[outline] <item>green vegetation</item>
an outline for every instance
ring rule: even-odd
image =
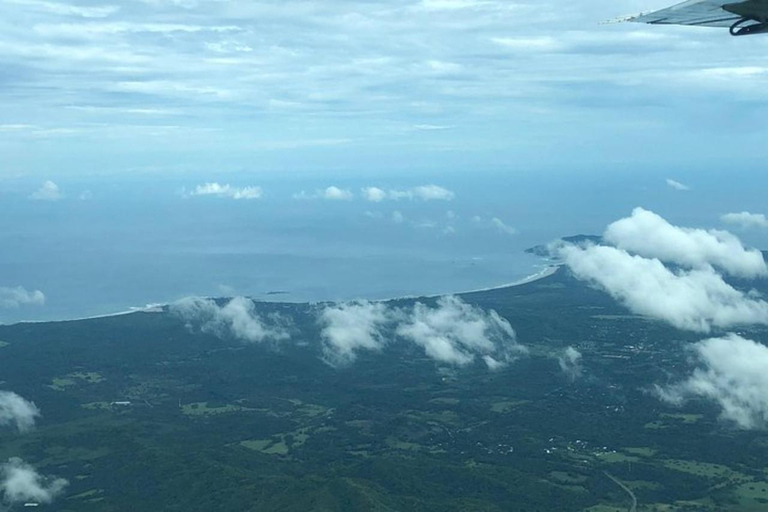
[[[680,408],[667,407],[645,390],[689,364],[680,345],[699,338],[629,314],[606,295],[578,283],[562,271],[544,280],[519,287],[467,294],[464,300],[496,311],[510,321],[531,355],[492,373],[480,363],[461,368],[443,368],[414,348],[395,339],[379,354],[362,354],[354,365],[337,370],[324,365],[314,305],[259,303],[260,314],[279,312],[294,319],[298,340],[275,347],[219,339],[207,333],[192,332],[177,318],[167,314],[138,314],[74,322],[0,326],[3,349],[0,368],[5,387],[35,402],[44,413],[36,429],[22,436],[8,428],[0,432],[0,461],[18,455],[47,473],[69,479],[68,493],[53,505],[64,512],[167,510],[172,512],[216,510],[302,512],[409,511],[438,512],[489,511],[626,512],[629,496],[603,473],[607,470],[637,495],[639,511],[749,512],[768,509],[768,435],[734,430],[718,421],[718,411],[706,403],[689,403]],[[583,354],[585,377],[571,383],[552,356],[573,345]]]

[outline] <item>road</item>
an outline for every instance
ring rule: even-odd
[[[619,486],[631,497],[632,503],[631,508],[630,506],[629,512],[636,512],[637,508],[638,501],[636,496],[632,490],[619,480],[615,477],[606,471],[604,471],[604,474],[615,483]]]

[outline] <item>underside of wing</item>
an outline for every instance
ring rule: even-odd
[[[723,9],[724,2],[720,0],[689,0],[687,1],[661,10],[632,17],[628,21],[653,24],[671,24],[713,27],[730,27],[743,17]]]

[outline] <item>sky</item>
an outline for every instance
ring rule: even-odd
[[[4,156],[0,176],[102,175],[123,172],[252,172],[341,171],[377,174],[391,170],[493,168],[634,170],[660,165],[686,165],[708,168],[721,165],[758,166],[764,157],[766,94],[768,37],[730,38],[725,30],[600,23],[618,16],[666,7],[667,0],[509,2],[494,0],[455,0],[266,2],[207,0],[142,0],[131,2],[0,0],[0,151]]]
[[[615,17],[668,6],[667,1],[537,1],[457,0],[265,2],[209,0],[143,0],[128,2],[0,0],[0,322],[83,317],[193,295],[253,295],[286,290],[291,300],[374,299],[410,294],[453,292],[513,282],[541,269],[541,263],[521,254],[525,248],[575,233],[595,233],[640,205],[682,225],[733,230],[750,246],[768,248],[761,170],[764,159],[768,37],[731,38],[725,30],[601,23]]]

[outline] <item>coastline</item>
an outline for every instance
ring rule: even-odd
[[[554,275],[562,266],[562,264],[549,264],[542,270],[519,280],[513,282],[481,288],[457,292],[442,293],[425,295],[408,295],[379,299],[366,299],[372,302],[384,302],[424,298],[428,299],[451,295],[464,295],[515,287],[532,283]],[[153,303],[140,307],[131,307],[127,310],[116,312],[68,319],[54,320],[28,320],[5,324],[0,323],[0,326],[6,326],[22,324],[59,323],[92,320],[129,315],[136,313],[162,313],[171,303]],[[340,301],[307,301],[311,304],[332,303]]]

